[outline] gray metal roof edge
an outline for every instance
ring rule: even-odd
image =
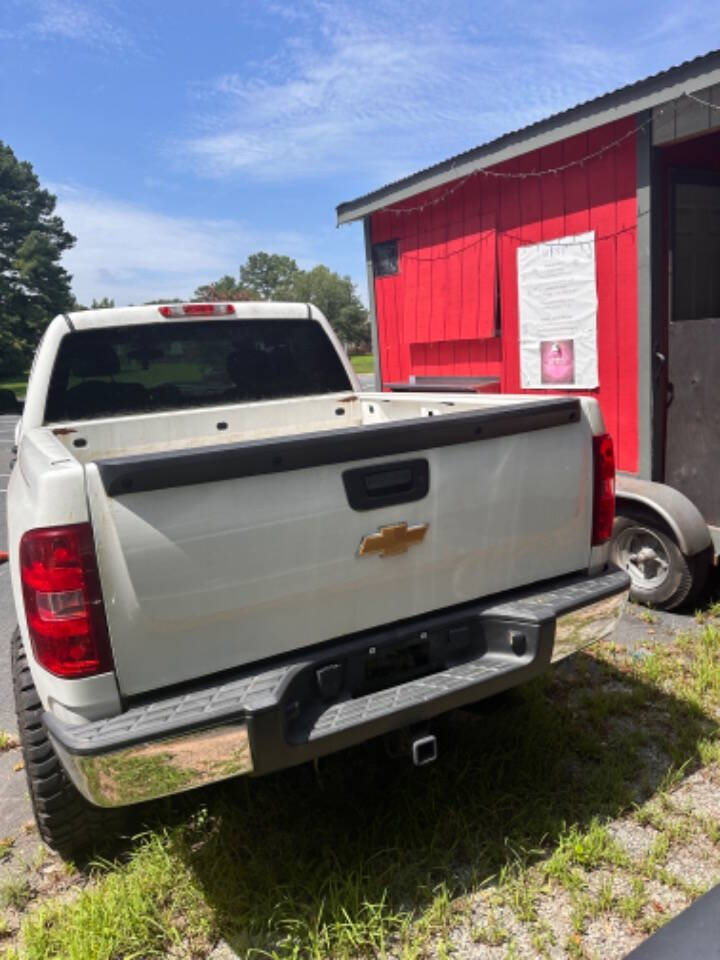
[[[720,50],[716,50],[548,117],[410,175],[350,201],[339,204],[336,209],[338,226],[356,220],[385,207],[467,175],[477,170],[492,166],[602,125],[661,105],[676,99],[686,92],[696,92],[720,82]]]

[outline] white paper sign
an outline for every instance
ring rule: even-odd
[[[521,383],[524,388],[585,389],[598,387],[597,336],[597,300],[594,231],[534,245],[521,247],[517,249],[520,343]]]

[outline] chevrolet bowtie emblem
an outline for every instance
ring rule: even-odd
[[[358,552],[359,556],[378,554],[383,557],[400,555],[406,553],[410,546],[421,543],[424,539],[428,528],[428,524],[409,526],[405,522],[381,527],[377,533],[365,536],[361,542]]]

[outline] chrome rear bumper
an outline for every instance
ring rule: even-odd
[[[553,664],[601,640],[610,639],[614,634],[624,611],[628,599],[629,589],[622,592],[560,616],[557,620],[555,641],[551,660]]]
[[[182,792],[251,772],[253,768],[247,724],[243,723],[230,723],[213,728],[152,741],[105,753],[82,756],[70,753],[56,737],[51,738],[64,767],[79,790],[90,802],[103,807],[125,806]]]
[[[244,774],[261,774],[289,767],[477,701],[531,679],[554,662],[612,635],[622,614],[629,590],[629,576],[614,568],[592,578],[580,575],[409,621],[302,652],[295,658],[270,662],[221,681],[200,684],[184,692],[136,704],[118,717],[71,726],[46,713],[43,718],[65,769],[83,795],[97,806],[123,806],[177,793]]]

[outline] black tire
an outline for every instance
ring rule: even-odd
[[[53,747],[41,718],[42,708],[28,665],[24,648],[17,629],[11,638],[11,660],[15,705],[28,787],[38,830],[42,839],[63,858],[83,862],[91,853],[109,849],[121,833],[125,815],[122,809],[98,808],[88,802],[80,793],[66,774]]]
[[[705,584],[709,569],[709,554],[705,551],[691,558],[682,553],[672,532],[660,518],[649,515],[622,513],[617,516],[614,523],[611,550],[611,560],[630,574],[631,580],[630,598],[635,602],[670,611],[689,603],[700,594]],[[631,558],[639,557],[639,551],[632,548],[638,544],[656,557],[642,563]]]

